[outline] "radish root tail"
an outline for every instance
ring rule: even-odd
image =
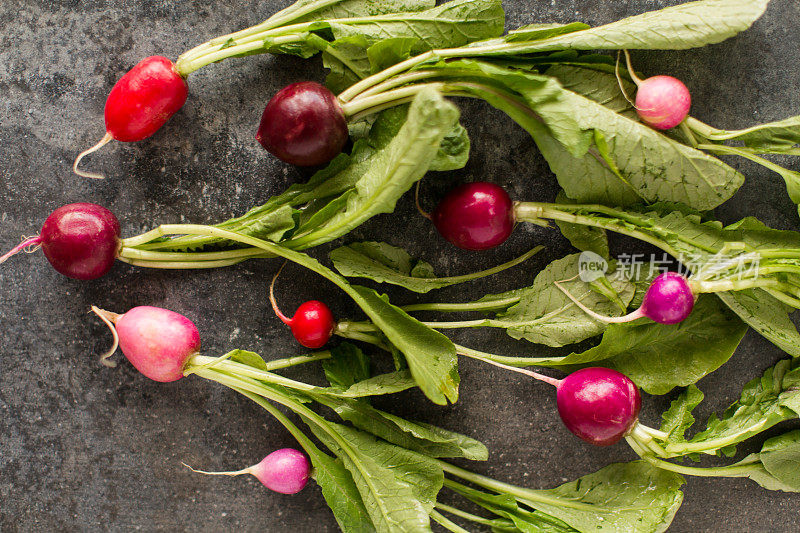
[[[634,311],[626,315],[617,317],[602,315],[590,309],[571,294],[566,288],[562,286],[562,283],[574,280],[576,278],[574,277],[568,280],[556,281],[554,283],[558,289],[564,293],[575,305],[591,317],[599,321],[607,323],[624,323],[632,321],[645,316],[641,308]]]
[[[431,214],[424,210],[421,206],[419,199],[419,195],[421,180],[416,182],[415,193],[415,204],[417,209],[421,215],[429,220],[433,220]]]
[[[22,242],[4,255],[0,256],[0,265],[6,261],[11,257],[22,251],[29,253],[36,251],[41,244],[42,240],[41,236],[34,236],[36,237],[26,238],[24,236]]]
[[[183,462],[181,464],[193,472],[206,475],[216,475],[235,476],[247,474],[252,474],[250,468],[242,469],[244,470],[234,471],[214,472],[198,470]]]
[[[113,138],[110,133],[106,133],[106,135],[94,146],[84,151],[78,155],[73,165],[73,172],[78,175],[86,178],[97,179],[105,179],[105,176],[101,174],[83,171],[78,168],[81,161],[85,156],[95,152],[113,140]]]
[[[111,348],[101,356],[100,363],[110,368],[113,368],[117,366],[117,362],[109,360],[109,359],[116,351],[119,345],[119,336],[114,324],[121,315],[101,309],[93,305],[90,310],[95,313],[109,328],[113,336],[113,344]]]
[[[286,260],[284,262],[276,273],[271,282],[269,289],[269,300],[275,313],[281,321],[288,325],[291,325],[292,320],[284,315],[279,308],[276,301],[274,294],[274,286],[278,277],[281,273],[286,264]]]

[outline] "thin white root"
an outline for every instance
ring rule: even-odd
[[[196,469],[183,462],[181,464],[193,472],[206,475],[215,475],[236,476],[246,474],[252,474],[250,468],[248,468],[238,471],[212,472],[208,471],[204,471]]]
[[[562,291],[574,304],[592,318],[607,323],[624,323],[632,321],[645,316],[640,308],[624,316],[616,317],[602,315],[590,309],[576,298],[565,288],[560,284],[564,281],[556,281],[554,283],[558,289]]]
[[[101,356],[100,363],[110,368],[113,368],[117,366],[117,362],[109,360],[109,359],[116,351],[119,345],[119,336],[114,324],[121,315],[107,311],[92,305],[91,311],[95,313],[109,328],[113,336],[113,344],[111,348]]]
[[[626,60],[627,70],[628,68],[629,75],[634,83],[638,86],[642,83],[642,79],[638,77],[633,68],[630,55],[627,49],[624,49],[623,52],[625,56]]]
[[[110,133],[106,133],[106,135],[94,146],[84,151],[78,155],[73,165],[73,172],[80,176],[93,179],[105,179],[105,176],[101,174],[83,171],[78,169],[78,165],[85,156],[95,152],[113,140],[113,138]]]

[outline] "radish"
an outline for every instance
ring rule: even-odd
[[[629,75],[637,87],[635,102],[631,102],[643,122],[658,130],[668,130],[682,123],[689,113],[691,105],[691,97],[688,89],[684,83],[674,77],[665,75],[654,76],[643,80],[636,75],[631,63],[630,54],[624,50]],[[617,66],[617,77],[624,96],[630,102],[618,73],[619,61],[618,57]]]
[[[307,457],[301,452],[295,449],[285,448],[274,451],[266,456],[263,460],[254,465],[239,471],[217,472],[212,472],[197,470],[183,463],[194,472],[209,475],[219,475],[236,476],[246,474],[250,474],[256,477],[264,486],[273,491],[283,494],[295,494],[301,491],[306,485],[311,475],[311,466]]]
[[[579,307],[585,312],[594,318],[609,323],[623,323],[646,317],[660,324],[677,324],[687,318],[693,309],[695,301],[695,297],[688,279],[679,273],[671,272],[665,272],[656,277],[651,283],[643,299],[642,305],[636,310],[624,316],[614,317],[600,315],[589,309],[576,299],[558,283],[555,284]]]
[[[46,258],[58,272],[71,278],[82,280],[96,279],[108,272],[113,265],[120,248],[120,224],[116,217],[107,209],[99,205],[88,203],[76,203],[63,206],[52,212],[43,225],[39,236],[29,238],[0,258],[0,264],[23,249],[40,245]]]
[[[330,90],[316,82],[299,82],[287,86],[270,99],[264,110],[257,133],[256,138],[263,147],[278,158],[288,163],[300,166],[314,166],[328,162],[341,152],[348,138],[347,122],[336,97]]]
[[[289,326],[296,340],[305,347],[315,349],[323,347],[330,339],[336,327],[336,322],[330,309],[322,302],[315,300],[307,301],[300,305],[292,318],[286,317],[280,310],[274,296],[274,285],[283,267],[274,276],[270,286],[269,297],[273,310],[280,320]]]
[[[641,407],[641,393],[631,379],[618,371],[601,367],[590,367],[573,372],[561,380],[528,370],[507,365],[488,359],[478,357],[478,359],[498,367],[524,374],[555,386],[557,391],[557,408],[563,423],[571,432],[586,442],[598,446],[606,446],[614,444],[632,432],[638,424],[638,417]]]
[[[141,141],[151,136],[162,126],[184,105],[188,95],[188,88],[184,79],[177,71],[173,62],[163,56],[152,56],[144,59],[124,75],[113,87],[106,101],[105,112],[106,135],[93,147],[81,153],[74,162],[73,171],[77,174],[88,178],[103,179],[102,175],[78,170],[78,166],[83,157],[98,150],[112,140],[127,142]]]
[[[157,382],[173,382],[183,377],[183,370],[190,358],[200,350],[200,336],[196,327],[187,317],[166,309],[148,306],[135,307],[122,315],[103,310],[93,306],[92,310],[108,325],[114,337],[114,345],[100,360],[108,366],[115,366],[107,360],[119,347],[134,367],[147,377]]]
[[[513,203],[505,190],[494,184],[483,182],[463,184],[451,191],[437,206],[430,218],[441,235],[448,241],[461,248],[469,250],[482,250],[494,247],[504,242],[512,233],[515,223]]]

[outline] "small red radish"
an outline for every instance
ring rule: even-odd
[[[289,85],[274,95],[265,107],[256,136],[257,141],[268,151],[285,162],[300,166],[313,166],[327,163],[340,153],[348,138],[347,122],[336,97],[330,90],[316,82],[300,82]]]
[[[557,387],[557,404],[560,417],[569,430],[583,440],[597,446],[606,446],[616,443],[631,431],[636,424],[641,406],[641,395],[635,384],[624,374],[607,368],[592,367],[576,371],[561,380]]]
[[[168,382],[175,381],[183,377],[183,371],[189,359],[200,350],[200,335],[195,325],[187,318],[182,315],[166,309],[148,306],[136,307],[121,315],[100,309],[93,306],[92,309],[110,328],[114,337],[113,348],[100,359],[103,363],[113,367],[107,360],[119,347],[134,367],[147,377],[158,382]]]
[[[626,49],[625,54],[629,75],[637,86],[635,102],[631,102],[634,106],[640,119],[645,123],[658,130],[666,130],[676,127],[688,116],[691,105],[691,96],[685,84],[676,78],[665,75],[658,75],[643,80],[636,75],[631,63],[630,55]],[[624,95],[630,101],[625,91],[617,69],[617,77]]]
[[[106,101],[105,108],[106,134],[97,145],[81,153],[74,162],[73,169],[76,174],[89,178],[102,179],[102,175],[80,171],[78,166],[83,157],[99,149],[112,140],[127,142],[141,141],[151,136],[171,118],[184,104],[188,95],[188,88],[184,79],[177,71],[173,62],[163,56],[152,56],[144,59],[124,75],[113,87]]]
[[[274,285],[283,267],[281,267],[274,277],[270,286],[269,297],[273,310],[280,320],[289,326],[296,340],[305,347],[312,349],[318,349],[328,343],[336,327],[336,322],[332,312],[325,303],[315,300],[307,301],[300,305],[292,318],[286,317],[280,310],[274,296]]]
[[[676,324],[686,319],[694,308],[695,297],[688,279],[679,273],[671,272],[666,272],[654,278],[645,294],[642,305],[636,310],[622,317],[611,317],[597,314],[576,299],[557,282],[556,285],[579,307],[590,316],[598,320],[609,323],[623,323],[646,317],[660,324]]]
[[[114,263],[120,248],[120,224],[116,217],[107,209],[99,205],[88,203],[74,203],[57,208],[46,220],[39,236],[28,239],[0,258],[0,263],[5,262],[11,256],[28,247],[41,246],[46,258],[59,273],[74,279],[89,280],[101,277],[110,270]]]
[[[497,246],[505,241],[512,233],[515,223],[514,205],[506,191],[497,185],[484,182],[475,182],[461,185],[449,192],[432,213],[431,219],[439,232],[446,240],[461,248],[469,250],[483,250]]]
[[[301,452],[295,449],[285,448],[274,451],[266,456],[263,460],[254,465],[239,471],[215,472],[201,471],[184,464],[194,472],[209,475],[217,475],[236,476],[246,474],[250,474],[256,477],[264,486],[273,491],[283,494],[295,494],[301,491],[307,484],[308,480],[311,476],[311,465],[307,457]]]
[[[560,380],[528,370],[507,365],[488,359],[480,359],[485,362],[505,369],[524,374],[556,387],[558,411],[564,425],[573,433],[584,441],[597,446],[606,446],[616,443],[631,432],[638,423],[638,417],[641,407],[641,395],[637,386],[625,375],[612,369],[597,367],[584,368],[575,372]]]

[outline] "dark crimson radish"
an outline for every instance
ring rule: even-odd
[[[200,335],[195,325],[187,318],[182,315],[166,309],[148,306],[135,307],[122,315],[103,310],[93,306],[92,309],[110,328],[114,337],[113,347],[100,359],[105,365],[115,366],[107,360],[119,347],[134,367],[147,377],[158,382],[173,382],[183,377],[183,371],[189,359],[200,350]]]
[[[173,62],[163,56],[152,56],[144,59],[124,75],[113,87],[106,101],[105,108],[106,134],[98,144],[80,154],[74,162],[73,169],[76,174],[92,178],[103,178],[102,175],[78,170],[78,166],[83,157],[97,150],[112,140],[127,142],[141,141],[151,136],[171,118],[185,103],[188,93],[188,88],[184,79],[177,71]]]
[[[333,315],[328,306],[321,302],[316,300],[307,301],[300,305],[292,318],[288,318],[280,310],[274,296],[274,284],[282,269],[282,266],[274,277],[270,286],[269,297],[273,310],[280,320],[289,326],[296,340],[305,347],[312,349],[320,348],[328,343],[336,327],[336,322]]]
[[[236,476],[246,474],[254,475],[264,486],[273,491],[283,494],[295,494],[299,492],[306,486],[311,474],[311,465],[307,457],[301,452],[295,449],[286,448],[275,451],[266,456],[263,460],[254,465],[239,471],[212,472],[197,470],[184,464],[193,471],[199,473],[207,475],[217,475]]]
[[[595,319],[609,323],[623,323],[646,317],[658,323],[665,324],[676,324],[687,318],[694,307],[695,299],[691,286],[687,278],[679,273],[671,272],[666,272],[654,278],[645,294],[642,305],[638,309],[627,315],[619,317],[613,317],[601,315],[589,309],[574,297],[558,283],[555,284],[581,309]]]
[[[74,203],[57,208],[46,220],[39,236],[28,239],[0,258],[0,263],[27,247],[34,247],[40,245],[47,259],[58,272],[74,279],[89,280],[100,277],[109,271],[113,265],[120,248],[120,225],[116,217],[107,209],[99,205],[88,203]]]
[[[637,91],[635,101],[631,102],[643,122],[656,129],[667,130],[675,127],[682,123],[689,113],[691,105],[691,97],[688,89],[684,83],[674,77],[665,75],[654,76],[643,80],[637,76],[632,66],[630,55],[626,49],[625,54],[629,76],[637,86]],[[618,55],[617,68],[617,77],[624,95],[630,101],[619,76],[619,57]]]
[[[630,432],[636,424],[641,406],[641,396],[638,388],[627,376],[614,370],[600,367],[592,367],[576,371],[561,380],[557,387],[557,404],[560,417],[567,428],[581,439],[594,445],[605,446],[616,443]]]
[[[504,189],[494,184],[483,182],[475,182],[461,185],[449,192],[432,213],[431,218],[439,233],[448,241],[461,248],[469,250],[483,250],[497,246],[505,241],[512,233],[515,223],[514,204]]]
[[[257,133],[256,138],[263,147],[278,158],[288,163],[300,166],[313,166],[326,163],[340,153],[348,138],[347,122],[335,94],[317,82],[300,82],[289,85],[274,95],[265,107]]]

